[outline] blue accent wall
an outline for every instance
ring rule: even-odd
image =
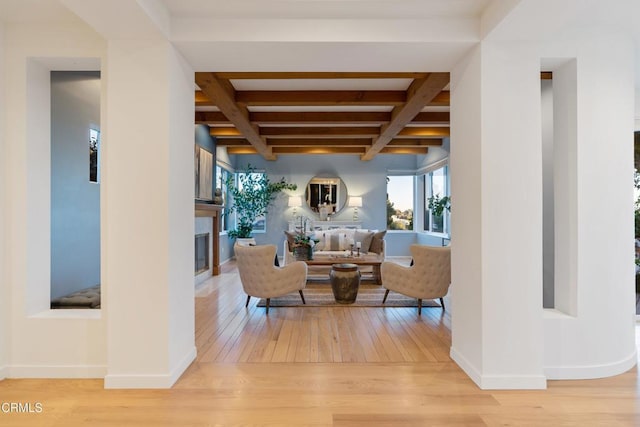
[[[358,211],[358,216],[364,228],[386,230],[386,177],[389,170],[405,170],[411,173],[417,169],[417,157],[412,155],[377,155],[372,161],[361,161],[358,155],[279,155],[277,161],[269,161],[257,155],[236,156],[234,167],[239,171],[243,169],[249,164],[266,172],[272,181],[278,180],[283,177],[289,182],[297,184],[298,189],[290,194],[281,194],[275,201],[270,209],[267,219],[267,232],[254,234],[257,244],[277,244],[279,256],[283,254],[284,230],[288,229],[288,222],[292,216],[292,208],[287,207],[289,195],[302,195],[309,180],[315,176],[339,176],[345,184],[349,195],[362,197],[363,205]],[[387,256],[409,256],[408,244],[416,242],[416,233],[395,233],[387,233]],[[353,208],[346,207],[333,217],[337,221],[351,221],[353,216]],[[298,214],[304,214],[310,217],[316,215],[305,207],[298,208]]]
[[[195,124],[195,143],[199,145],[216,156],[216,147],[215,145],[216,139],[210,135],[210,130],[207,125],[199,124]]]

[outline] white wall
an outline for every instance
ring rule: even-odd
[[[8,281],[6,275],[8,266],[6,258],[7,250],[6,246],[8,242],[7,226],[5,213],[9,202],[6,198],[8,176],[5,175],[8,167],[5,162],[7,157],[5,153],[5,101],[0,103],[0,380],[4,379],[7,373],[8,356],[8,343],[10,304],[10,298]],[[0,23],[0,100],[5,100],[5,85],[4,72],[5,62],[4,25]]]
[[[105,324],[99,310],[55,310],[49,310],[50,292],[50,231],[49,226],[50,198],[50,145],[49,70],[54,69],[97,69],[105,51],[104,42],[94,33],[83,25],[67,23],[62,27],[25,24],[6,26],[5,52],[6,88],[2,104],[12,106],[6,113],[6,166],[5,177],[11,184],[5,195],[5,230],[10,230],[6,240],[12,250],[6,254],[7,266],[3,279],[11,290],[9,360],[8,377],[32,377],[101,377],[105,371],[106,359]]]
[[[388,170],[405,170],[413,173],[416,169],[416,156],[394,155],[378,155],[372,161],[362,162],[357,155],[331,156],[309,156],[279,155],[277,161],[267,161],[258,156],[240,156],[235,166],[241,170],[248,164],[267,171],[272,180],[278,180],[282,177],[298,186],[297,190],[291,194],[303,195],[308,181],[315,176],[336,176],[341,178],[346,186],[349,195],[359,196],[363,197],[363,207],[358,209],[358,216],[363,228],[378,229],[386,229],[386,179]],[[282,245],[284,241],[284,231],[288,228],[287,220],[292,217],[292,208],[287,207],[287,198],[283,195],[275,200],[269,211],[266,234],[254,233],[257,243],[270,243],[278,245],[279,254],[282,254]],[[387,256],[410,256],[407,244],[415,243],[415,233],[394,233],[388,232],[385,238],[386,242]],[[353,208],[346,207],[335,216],[334,221],[353,221]],[[317,215],[304,206],[298,209],[298,213],[314,219]]]
[[[89,166],[88,145],[89,129],[100,130],[100,99],[101,85],[99,72],[91,71],[51,72],[51,114],[52,119],[51,152],[51,298],[59,297],[81,289],[100,284],[100,183],[89,182]]]
[[[635,119],[634,130],[636,131],[640,131],[640,89],[636,88],[635,93]]]
[[[482,286],[480,280],[483,276],[482,229],[481,189],[483,184],[481,159],[482,147],[477,137],[481,132],[481,50],[479,46],[471,52],[465,60],[456,66],[451,73],[451,138],[455,143],[451,146],[450,164],[452,170],[459,171],[451,175],[451,192],[456,202],[451,212],[452,242],[451,253],[452,275],[451,296],[452,328],[452,339],[451,356],[476,382],[480,382],[478,370],[483,366],[483,297]]]
[[[167,41],[148,40],[144,41],[111,40],[108,49],[109,58],[107,71],[102,78],[107,80],[108,93],[107,120],[103,127],[105,139],[103,217],[109,230],[106,251],[105,303],[108,308],[108,371],[104,387],[170,387],[195,357],[194,333],[193,238],[194,234],[193,93],[193,73]]]
[[[542,56],[550,58],[576,57],[577,72],[576,119],[577,147],[575,153],[576,184],[575,197],[576,210],[573,214],[575,230],[570,256],[575,257],[575,309],[567,311],[546,310],[544,323],[545,341],[545,372],[549,378],[591,378],[614,375],[632,367],[636,361],[634,331],[635,321],[633,233],[633,124],[634,106],[633,45],[629,39],[592,28],[575,39],[557,40],[541,48]],[[570,263],[572,259],[564,259],[564,263]]]
[[[481,388],[544,388],[546,384],[542,369],[542,315],[541,296],[542,270],[541,161],[540,138],[541,133],[539,61],[528,45],[483,42],[466,61],[455,69],[452,78],[452,155],[452,191],[457,201],[452,213],[452,266],[453,338],[451,355]]]

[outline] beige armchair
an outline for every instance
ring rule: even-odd
[[[381,265],[382,286],[387,289],[383,299],[383,305],[386,300],[390,290],[418,299],[418,315],[421,315],[422,300],[439,298],[444,312],[445,307],[443,297],[447,294],[451,279],[450,247],[433,247],[414,244],[410,248],[413,259],[412,266],[406,267],[393,262],[384,261]]]
[[[276,245],[244,246],[235,244],[234,249],[239,273],[244,291],[247,295],[245,307],[247,307],[251,297],[266,298],[266,314],[269,310],[270,298],[287,294],[298,290],[303,301],[306,305],[302,289],[306,286],[307,270],[307,264],[301,261],[294,262],[282,267],[274,266],[274,258],[276,254]]]

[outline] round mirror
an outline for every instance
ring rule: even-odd
[[[327,220],[329,216],[339,212],[346,204],[347,198],[347,190],[345,185],[340,178],[332,177],[314,177],[308,182],[305,192],[305,200],[308,206],[313,212],[317,213],[320,220]]]

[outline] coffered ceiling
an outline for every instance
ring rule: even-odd
[[[449,73],[353,72],[197,72],[196,77],[197,90],[195,96],[196,107],[195,122],[208,125],[219,146],[226,147],[230,154],[260,154],[268,159],[274,159],[280,154],[358,154],[362,160],[370,160],[378,154],[426,154],[430,146],[442,146],[442,139],[449,136]]]

